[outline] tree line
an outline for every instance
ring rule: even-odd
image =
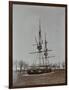
[[[14,62],[15,70],[18,71],[19,69],[20,72],[27,69],[28,65],[25,61],[21,60],[17,61],[16,59]]]

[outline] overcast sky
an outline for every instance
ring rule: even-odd
[[[63,62],[65,59],[65,8],[63,7],[57,7],[43,6],[39,6],[23,5],[18,5],[14,4],[13,7],[13,58],[14,62],[16,60],[22,60],[26,62],[32,64],[35,60],[37,63],[38,59],[38,55],[36,54],[29,54],[30,52],[37,51],[37,47],[35,45],[33,48],[33,44],[37,43],[35,41],[35,35],[37,39],[38,42],[39,23],[39,19],[40,19],[42,35],[42,39],[44,40],[44,36],[46,32],[46,37],[48,44],[48,49],[54,50],[47,55],[51,56],[55,56],[54,58],[50,58],[49,61],[50,62],[54,63]]]

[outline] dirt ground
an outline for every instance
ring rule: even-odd
[[[13,86],[15,87],[20,86],[18,87],[23,86],[29,86],[38,85],[42,85],[49,84],[47,85],[54,84],[58,84],[65,83],[65,71],[63,70],[56,70],[58,71],[53,71],[49,73],[39,74],[34,74],[30,75],[26,74],[27,75],[22,74],[18,75],[18,77]]]

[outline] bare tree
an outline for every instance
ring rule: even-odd
[[[65,68],[65,63],[63,61],[62,66],[64,70]]]
[[[14,64],[15,68],[16,72],[17,71],[18,61],[16,59],[13,64]]]
[[[56,69],[60,69],[60,63],[57,63],[56,65]]]
[[[28,66],[29,65],[22,60],[20,60],[19,63],[20,73],[23,69],[24,71]]]
[[[54,65],[53,64],[53,68],[56,69],[56,66]]]
[[[20,60],[19,63],[20,73],[22,71],[23,65],[24,64],[22,60]]]
[[[28,64],[24,62],[23,66],[24,68],[24,70],[28,68]]]

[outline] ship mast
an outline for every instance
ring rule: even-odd
[[[40,18],[39,21],[39,28],[38,39],[39,37],[38,42],[35,36],[35,38],[36,44],[33,45],[37,45],[37,50],[39,51],[34,52],[29,53],[32,54],[37,53],[39,56],[39,66],[41,66],[42,56],[42,51],[43,53],[42,48],[42,40],[41,31],[41,27]]]
[[[46,32],[45,34],[45,44],[44,51],[45,61],[45,65],[49,64],[48,63],[48,59],[47,61],[48,57],[48,52],[47,45],[46,36]]]
[[[41,59],[42,54],[41,56],[42,51],[41,53],[42,47],[42,43],[41,30],[41,24],[39,19],[39,42],[37,43],[39,43],[37,47],[39,54],[39,64],[41,67],[41,61],[42,57]]]
[[[48,66],[46,65],[48,65],[48,58],[55,57],[53,56],[48,56],[48,51],[52,51],[53,50],[48,50],[46,37],[46,33],[45,36],[44,49],[45,50],[41,50],[43,49],[42,44],[43,44],[41,32],[41,27],[40,18],[39,21],[39,30],[38,39],[39,37],[38,42],[35,36],[35,38],[36,44],[33,45],[37,45],[37,50],[39,51],[29,53],[31,54],[35,54],[36,52],[39,56],[39,66],[41,66],[42,65],[41,61],[43,61],[43,65]],[[42,55],[43,52],[44,55]],[[45,60],[44,61],[44,59],[45,59]]]
[[[47,46],[47,42],[48,43],[46,39],[46,32],[45,34],[45,40],[44,44],[45,42],[44,51],[45,61],[45,65],[47,68],[49,63],[48,62],[48,58],[51,58],[56,56],[48,56],[48,52],[53,50],[49,50]]]

